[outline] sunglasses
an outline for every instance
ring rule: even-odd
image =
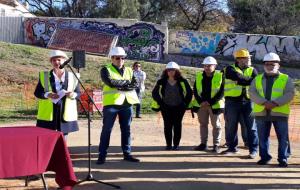
[[[135,67],[141,67],[141,65],[135,65]]]
[[[126,58],[122,57],[116,57],[113,59],[118,60],[124,60]]]

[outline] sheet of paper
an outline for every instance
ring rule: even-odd
[[[67,91],[63,89],[64,90],[62,90],[57,93],[59,96],[60,97],[56,99],[52,99],[52,101],[55,105],[62,97],[64,97]]]

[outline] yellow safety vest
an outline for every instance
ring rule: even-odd
[[[288,75],[280,73],[278,77],[274,82],[273,86],[272,87],[271,101],[276,99],[282,96],[288,80]],[[261,75],[256,76],[255,80],[256,86],[257,91],[261,97],[265,97],[264,92],[263,83],[262,85],[263,74],[259,74]],[[288,103],[281,106],[275,107],[270,111],[280,113],[287,115],[290,113],[290,103]],[[253,112],[255,113],[259,113],[264,111],[264,107],[265,106],[254,103]]]
[[[152,98],[151,107],[154,111],[159,111],[160,107],[160,105],[153,99]],[[187,94],[186,87],[184,82],[180,82],[180,84],[183,90],[183,92],[184,98]],[[159,86],[159,91],[160,97],[162,97],[161,88],[162,90],[162,85]],[[188,106],[187,107],[187,108],[191,108],[192,106],[192,102],[190,102]]]
[[[38,111],[37,118],[38,120],[51,121],[53,120],[53,102],[48,98],[46,99],[38,99]],[[68,122],[71,121],[76,121],[78,117],[77,108],[77,103],[76,99],[72,99],[68,97],[66,97],[64,108],[63,119]],[[43,71],[39,73],[40,82],[44,89],[44,92],[52,92],[52,88],[50,82],[50,72],[47,71]],[[68,72],[68,87],[67,91],[74,91],[78,83],[78,81],[74,75],[73,74],[73,73]]]
[[[215,71],[212,79],[211,86],[211,98],[213,98],[217,93],[220,90],[222,82],[222,73],[218,71]],[[196,77],[196,91],[199,96],[201,95],[202,91],[202,87],[203,71],[199,71],[201,72],[197,72]],[[212,106],[213,109],[224,108],[224,100],[223,98],[217,102],[213,105]],[[195,98],[193,101],[193,106],[196,107],[201,107]]]
[[[224,93],[224,97],[237,97],[241,95],[242,93],[242,89],[245,88],[244,86],[238,85],[237,86],[236,81],[234,81],[225,77]],[[231,65],[234,69],[234,70],[243,75],[249,77],[251,77],[254,69],[253,67],[249,67],[243,71],[238,67],[234,66],[236,65]],[[247,96],[249,99],[249,94],[248,92],[249,86],[246,86],[246,98]],[[225,68],[225,72],[226,74],[226,70]]]
[[[127,91],[121,91],[116,88],[113,88],[105,84],[104,83],[103,92],[103,104],[104,106],[111,105],[122,105],[126,99],[129,104],[136,104],[140,103],[137,95],[135,90]],[[129,80],[131,81],[133,76],[133,72],[131,68],[127,67],[125,67],[123,77],[112,64],[109,64],[105,66],[108,71],[111,79],[118,80]]]

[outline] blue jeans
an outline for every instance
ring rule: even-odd
[[[242,119],[244,122],[244,124],[247,129],[248,142],[249,150],[250,153],[256,153],[258,149],[258,139],[257,128],[254,122],[254,118],[251,115],[252,110],[251,103],[250,101],[240,101],[228,100],[228,98],[225,102],[225,132],[226,140],[228,143],[228,149],[231,151],[235,151],[237,150],[238,142],[238,136],[237,132],[238,128],[238,122]]]
[[[135,105],[136,107],[136,112],[135,116],[138,117],[140,116],[141,110],[142,98],[142,94],[140,90],[141,89],[136,89],[136,92],[139,99],[140,103]]]
[[[129,155],[130,155],[131,151],[131,147],[130,126],[132,119],[132,106],[104,106],[103,111],[103,126],[100,138],[99,151],[99,153],[101,157],[106,157],[107,153],[107,150],[109,146],[111,132],[115,122],[117,115],[119,118],[119,120],[121,132],[121,144],[124,156]]]
[[[257,125],[259,138],[259,154],[261,158],[261,159],[266,161],[271,159],[272,157],[269,152],[269,147],[270,141],[269,141],[271,126],[273,122],[278,141],[278,160],[279,162],[283,161],[287,161],[288,155],[289,157],[289,152],[288,127],[288,121],[267,121],[256,119],[255,121]]]

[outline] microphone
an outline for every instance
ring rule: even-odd
[[[69,63],[72,59],[72,57],[71,57],[65,61],[64,62],[64,63],[59,66],[59,69],[63,69],[65,66],[69,64]]]

